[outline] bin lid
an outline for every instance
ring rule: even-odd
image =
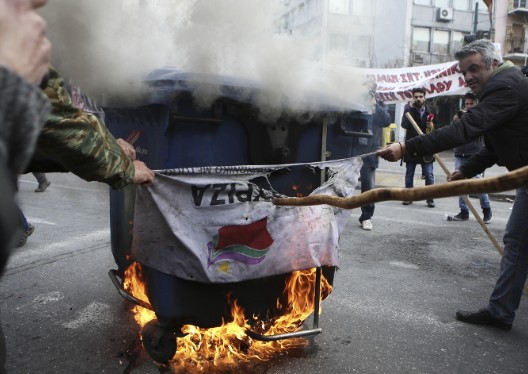
[[[262,82],[248,78],[224,75],[206,74],[190,72],[167,67],[154,70],[147,75],[145,82],[152,93],[150,104],[170,104],[175,93],[192,92],[206,92],[213,97],[222,97],[245,103],[257,104],[263,93],[268,92],[276,97],[277,93],[264,86]],[[364,104],[337,99],[320,92],[304,92],[301,108],[296,104],[297,110],[316,112],[369,112]],[[280,105],[282,109],[292,108],[291,101],[286,95],[281,94]]]

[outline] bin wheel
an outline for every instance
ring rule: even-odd
[[[159,325],[157,320],[152,320],[143,327],[141,332],[142,336],[143,345],[147,352],[153,360],[163,363],[167,362],[174,357],[177,348],[176,337],[174,333],[163,328]]]

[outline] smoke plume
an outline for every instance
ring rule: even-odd
[[[331,98],[326,101],[338,105],[355,101],[363,101],[365,90],[360,79],[347,69],[342,71],[317,63],[313,58],[321,42],[287,34],[278,34],[274,23],[275,1],[249,0],[112,0],[51,0],[42,12],[48,23],[49,35],[53,45],[53,61],[60,72],[91,94],[97,95],[103,92],[120,94],[135,92],[146,73],[154,69],[167,66],[196,73],[234,76],[249,79],[273,94],[261,96],[262,104],[266,106],[275,106],[283,95],[287,96],[293,106],[306,107],[305,94],[312,93]],[[203,92],[199,96],[213,98],[214,92]]]

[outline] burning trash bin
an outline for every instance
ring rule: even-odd
[[[357,181],[336,177],[343,169],[359,171],[360,162],[340,161],[357,155],[357,146],[362,139],[370,137],[370,116],[362,106],[348,106],[346,111],[312,96],[303,110],[291,109],[287,98],[282,98],[273,115],[259,105],[260,99],[267,93],[256,84],[241,79],[185,73],[170,69],[153,71],[147,78],[148,95],[138,105],[107,108],[105,114],[108,127],[113,134],[133,144],[139,159],[158,172],[155,184],[148,188],[131,186],[123,190],[111,192],[111,243],[118,270],[108,273],[123,297],[154,312],[156,318],[142,328],[143,345],[154,360],[164,362],[170,360],[176,352],[176,339],[184,335],[182,325],[194,325],[204,328],[215,327],[234,317],[234,309],[244,310],[246,334],[254,340],[271,341],[320,333],[318,322],[319,301],[330,293],[337,261],[338,235],[345,222],[329,207],[282,208],[271,206],[273,196],[306,196],[313,192],[328,193],[336,189],[336,184],[324,183],[330,177],[339,179],[338,190],[351,194]],[[313,303],[299,317],[295,329],[315,310],[313,330],[296,331],[270,329],[270,325],[284,315],[292,303],[288,291],[297,288],[291,279],[309,279],[309,285],[303,292]],[[139,281],[146,295],[141,298],[131,292],[130,283]]]

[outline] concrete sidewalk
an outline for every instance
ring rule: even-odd
[[[401,166],[399,162],[389,162],[380,158],[379,167],[376,172],[376,187],[394,188],[392,187],[400,188],[405,187],[405,162]],[[448,151],[440,153],[441,159],[449,170],[454,171],[454,156],[453,151]],[[515,190],[489,194],[491,199],[498,200],[513,200],[515,196]],[[485,171],[485,177],[493,177],[505,174],[509,171],[504,167],[495,165]],[[445,173],[438,163],[435,161],[434,170],[435,179],[436,183],[446,183],[446,178]],[[418,166],[416,170],[414,182],[414,187],[425,186],[425,181],[421,177],[421,168]]]

